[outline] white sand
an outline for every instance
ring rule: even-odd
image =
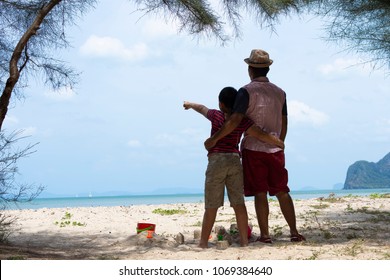
[[[268,260],[309,260],[314,259],[339,260],[390,260],[390,198],[345,197],[294,201],[296,210],[298,229],[308,239],[304,243],[290,243],[288,227],[280,211],[277,201],[270,202],[270,232],[274,241],[271,246],[256,242],[245,248],[241,248],[235,243],[225,250],[216,249],[215,233],[208,249],[197,248],[198,240],[194,239],[194,231],[200,230],[203,213],[203,203],[195,203],[108,207],[62,208],[30,210],[8,210],[3,213],[19,218],[15,223],[14,233],[9,237],[9,246],[1,245],[0,255],[1,259],[132,259],[146,260],[155,259],[204,260],[238,259],[251,260],[259,259]],[[224,226],[227,230],[235,220],[232,208],[227,205],[218,212],[216,226]],[[151,239],[147,239],[145,234],[136,234],[137,222],[147,222],[156,224],[155,236]],[[259,234],[253,203],[249,201],[247,205],[250,221],[253,225],[254,236]],[[152,212],[156,209],[169,210],[183,210],[184,213],[169,215]],[[178,244],[174,238],[181,232],[184,236],[184,244]]]

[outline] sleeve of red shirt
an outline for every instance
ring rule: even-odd
[[[212,121],[216,111],[215,109],[209,109],[207,113],[207,119],[211,121]]]

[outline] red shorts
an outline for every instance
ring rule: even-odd
[[[267,192],[272,196],[273,196],[280,192],[289,192],[288,183],[288,172],[285,166],[285,156],[283,151],[272,153],[268,153],[244,149],[242,153],[242,161],[244,176],[244,192],[245,196],[253,196],[258,193]]]

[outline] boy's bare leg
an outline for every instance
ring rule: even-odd
[[[248,217],[247,210],[245,204],[241,204],[243,205],[237,205],[233,206],[233,208],[235,212],[238,230],[239,230],[240,238],[240,243],[241,247],[245,247],[248,246]]]
[[[199,245],[199,247],[204,248],[208,248],[208,242],[216,217],[218,208],[206,208],[204,213],[202,225],[201,237]]]

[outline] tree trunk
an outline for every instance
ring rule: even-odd
[[[31,37],[34,36],[41,25],[43,20],[52,9],[63,0],[51,0],[39,10],[35,19],[31,25],[23,35],[16,46],[13,52],[9,65],[9,77],[6,82],[5,87],[2,94],[0,98],[0,131],[2,130],[2,126],[8,110],[8,106],[15,86],[19,80],[20,74],[24,67],[28,61],[28,57],[19,70],[18,65],[21,58],[22,54],[26,47]]]

